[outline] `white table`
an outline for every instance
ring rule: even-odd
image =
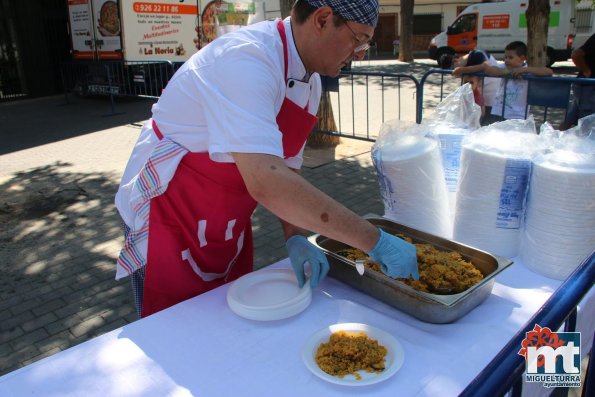
[[[314,291],[311,305],[302,313],[289,319],[270,322],[260,322],[242,319],[231,312],[226,303],[227,285],[17,370],[0,378],[0,396],[119,396],[222,396],[347,396],[351,395],[382,396],[455,396],[464,388],[543,304],[561,283],[529,272],[515,257],[515,263],[497,277],[492,294],[481,305],[453,324],[440,325],[424,323],[356,291],[329,277]],[[313,333],[331,324],[344,322],[363,322],[387,331],[399,339],[405,349],[405,364],[392,378],[374,385],[361,387],[348,387],[329,383],[314,376],[302,362],[301,354],[304,344]],[[584,330],[582,350],[585,355],[592,342],[595,319],[595,294],[592,290],[580,305],[578,328]],[[541,394],[547,390],[533,384],[525,394]],[[273,266],[285,267],[290,265],[286,258]]]

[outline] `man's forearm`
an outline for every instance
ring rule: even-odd
[[[286,240],[292,236],[297,235],[298,235],[306,236],[312,233],[307,230],[296,226],[288,222],[281,218],[278,218],[280,223]]]
[[[372,224],[351,211],[316,188],[303,178],[290,170],[279,157],[270,155],[233,153],[234,159],[250,193],[254,199],[281,219],[295,227],[312,231],[368,252],[374,247],[379,237],[379,232]]]
[[[278,218],[280,223],[286,240],[292,236],[297,235],[306,236],[311,233],[307,230],[296,226],[284,220],[285,219]],[[296,169],[290,168],[290,171],[294,172],[299,175],[301,175],[301,171]]]

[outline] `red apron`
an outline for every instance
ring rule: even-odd
[[[233,280],[253,270],[253,255],[252,232],[250,218],[257,204],[248,192],[235,163],[221,163],[210,160],[208,153],[189,153],[184,156],[167,188],[166,192],[150,200],[148,253],[145,273],[142,318]],[[292,157],[298,154],[318,119],[286,97],[276,119],[279,129],[282,133],[283,152],[285,158]],[[284,46],[285,77],[287,81],[288,57],[284,24],[280,20],[277,27]],[[154,121],[153,128],[158,138],[163,137]]]

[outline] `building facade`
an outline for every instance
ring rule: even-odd
[[[81,0],[0,0],[0,101],[26,97],[36,97],[60,93],[62,89],[62,64],[72,61],[69,27],[68,5]],[[413,49],[417,51],[426,50],[430,40],[434,35],[444,30],[466,6],[481,1],[461,0],[415,0],[413,27]],[[393,53],[393,41],[399,37],[400,11],[400,0],[380,0],[380,18],[374,37],[376,53]],[[266,18],[275,18],[281,16],[279,0],[264,0]],[[211,1],[189,0],[198,4],[200,10],[205,9]],[[134,0],[119,0],[125,2]]]
[[[434,35],[444,31],[449,24],[454,21],[455,17],[468,5],[481,2],[481,0],[415,0],[414,7],[413,36],[413,51],[427,50],[429,42]],[[374,37],[377,53],[393,53],[393,41],[399,37],[400,11],[401,3],[397,0],[380,0],[380,16]],[[273,18],[281,16],[278,0],[265,0],[265,6],[267,18]]]
[[[61,88],[61,63],[70,58],[70,45],[67,22],[68,18],[66,0],[0,0],[0,101],[26,97],[42,96],[60,92]]]

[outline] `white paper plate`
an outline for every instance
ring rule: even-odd
[[[308,281],[301,290],[298,286],[295,274],[291,269],[264,269],[243,276],[236,280],[230,287],[227,294],[227,302],[231,310],[238,315],[251,320],[266,321],[278,320],[290,317],[299,313],[310,305],[312,294]]]
[[[305,364],[312,373],[320,378],[332,383],[349,386],[361,386],[374,384],[388,379],[400,369],[404,362],[404,351],[402,346],[398,340],[391,335],[384,331],[365,324],[355,323],[344,323],[331,325],[317,332],[309,338],[303,350],[302,357]],[[385,358],[385,370],[380,373],[369,373],[362,370],[359,373],[362,379],[358,380],[352,375],[347,375],[342,378],[330,375],[320,369],[315,360],[317,350],[320,344],[328,342],[331,334],[339,331],[347,331],[362,332],[366,333],[369,338],[377,340],[380,345],[384,346],[387,350],[387,354]]]

